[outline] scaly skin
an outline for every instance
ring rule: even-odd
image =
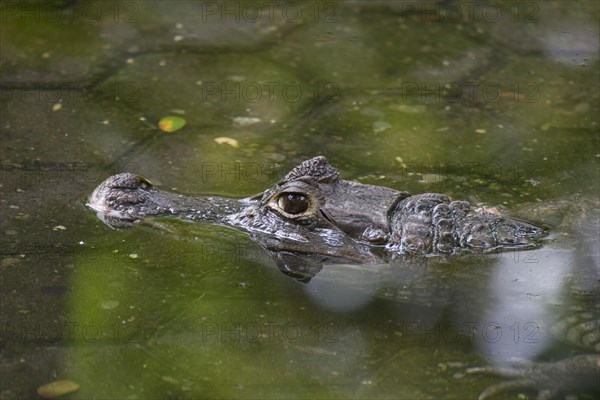
[[[473,208],[465,201],[453,201],[445,195],[432,193],[413,195],[387,188],[341,180],[337,171],[321,156],[302,162],[273,187],[254,197],[240,200],[215,197],[187,197],[157,190],[147,180],[128,173],[111,176],[90,195],[89,206],[96,211],[101,219],[112,227],[124,227],[148,217],[168,216],[191,221],[205,221],[227,225],[246,231],[259,241],[268,243],[269,250],[315,253],[352,261],[367,262],[385,261],[400,256],[442,254],[452,254],[461,249],[483,252],[506,249],[523,249],[537,246],[536,240],[545,235],[542,229],[526,222],[508,218],[494,209]],[[300,209],[286,213],[284,196],[292,196],[290,201]]]

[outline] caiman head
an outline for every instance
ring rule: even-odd
[[[341,180],[338,172],[324,157],[320,156],[302,162],[271,188],[252,197],[240,200],[217,197],[186,197],[156,189],[148,180],[129,173],[119,174],[109,178],[96,188],[90,197],[88,204],[106,224],[114,228],[125,228],[148,217],[168,216],[191,221],[206,221],[230,226],[247,232],[269,252],[282,270],[300,280],[313,275],[325,260],[360,262],[367,263],[381,261],[386,253],[383,249],[390,236],[390,226],[388,214],[398,202],[407,197],[408,193],[387,188]]]
[[[261,241],[268,244],[269,249],[285,250],[330,256],[353,261],[370,262],[381,259],[381,254],[378,250],[387,244],[391,234],[388,215],[398,202],[409,196],[408,192],[402,192],[387,188],[347,181],[340,179],[338,171],[323,157],[319,156],[303,162],[292,170],[273,187],[247,200],[249,204],[245,209],[225,218],[227,224],[243,229],[253,234],[264,235]]]

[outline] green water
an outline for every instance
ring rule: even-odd
[[[142,174],[160,187],[188,194],[218,194],[242,198],[265,190],[303,159],[324,154],[344,178],[418,193],[437,192],[514,211],[532,203],[548,204],[558,199],[599,196],[598,4],[594,1],[492,2],[303,2],[289,3],[176,1],[62,2],[4,2],[0,7],[2,207],[0,211],[2,263],[0,269],[2,398],[30,398],[40,384],[70,378],[82,387],[68,398],[192,398],[391,398],[396,399],[473,398],[499,378],[463,375],[467,367],[502,362],[514,356],[537,359],[565,356],[578,350],[562,346],[548,331],[574,290],[597,290],[597,241],[559,225],[551,227],[551,240],[540,250],[429,263],[421,268],[401,263],[375,266],[327,266],[307,285],[281,274],[261,248],[242,233],[224,227],[163,221],[120,232],[104,226],[85,205],[86,198],[104,178],[124,170]],[[156,128],[159,119],[170,114],[186,118],[185,128],[169,134]]]

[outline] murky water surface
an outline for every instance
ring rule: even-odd
[[[4,2],[0,8],[2,206],[1,211],[1,398],[31,398],[39,385],[66,378],[81,386],[71,398],[392,398],[396,399],[473,398],[499,378],[464,375],[466,367],[502,363],[515,356],[534,360],[555,359],[585,351],[552,334],[552,327],[575,305],[582,311],[597,311],[598,269],[597,219],[589,209],[577,208],[578,201],[599,196],[598,4],[594,1],[464,2],[265,2],[58,1],[52,2]],[[344,178],[416,192],[440,192],[476,203],[499,205],[514,213],[537,203],[538,210],[525,216],[548,224],[552,234],[542,249],[444,261],[432,259],[427,265],[328,265],[307,285],[281,274],[261,248],[244,234],[224,227],[166,221],[117,232],[102,224],[83,204],[96,185],[115,172],[139,172],[162,188],[187,193],[250,196],[269,187],[300,161],[320,154],[326,156]],[[156,128],[164,116],[184,117],[187,126],[169,134]]]

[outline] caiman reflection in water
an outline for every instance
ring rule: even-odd
[[[203,221],[225,225],[245,231],[266,250],[283,272],[306,284],[321,270],[324,263],[342,263],[375,264],[423,260],[433,255],[447,257],[466,252],[481,253],[512,249],[531,249],[539,246],[539,240],[545,236],[545,230],[531,223],[505,216],[494,208],[474,207],[463,201],[454,201],[444,194],[430,193],[414,195],[392,189],[343,180],[324,157],[315,157],[298,165],[273,187],[253,197],[242,199],[203,196],[189,197],[158,190],[145,179],[129,173],[112,176],[98,186],[89,198],[89,205],[105,223],[114,228],[128,227],[149,217],[169,217],[192,221]],[[537,390],[540,398],[553,398],[562,394],[580,391],[598,391],[598,354],[585,354],[552,363],[522,363],[507,367],[472,368],[472,373],[493,373],[516,379],[495,385],[481,394],[485,397],[512,390]],[[600,351],[598,302],[580,318],[573,315],[567,329],[579,333],[579,344],[596,352]]]

